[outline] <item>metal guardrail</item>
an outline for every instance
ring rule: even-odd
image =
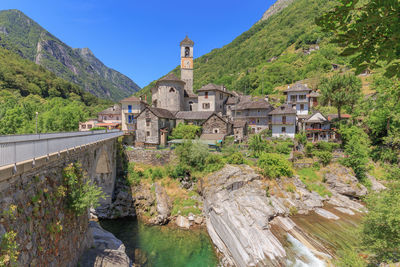
[[[32,135],[20,135],[0,136],[0,167],[21,162],[27,160],[34,159],[55,153],[100,141],[116,138],[123,135],[123,132],[118,130],[101,130],[99,131],[78,132],[62,133],[36,134]]]

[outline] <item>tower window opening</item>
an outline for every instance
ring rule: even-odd
[[[185,47],[185,57],[190,57],[190,48],[189,47]]]
[[[175,89],[171,87],[169,91],[170,93],[174,93],[175,91]]]

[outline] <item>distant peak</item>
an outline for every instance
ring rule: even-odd
[[[79,53],[80,54],[84,56],[91,56],[95,57],[94,56],[93,52],[88,48],[87,47],[83,48],[76,48],[75,51],[76,49]]]

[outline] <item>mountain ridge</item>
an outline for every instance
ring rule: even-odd
[[[63,42],[26,15],[20,10],[13,9],[0,11],[0,45],[46,68],[62,78],[79,85],[86,91],[91,93],[99,97],[116,101],[131,95],[141,88],[129,78],[119,72],[104,65],[91,51],[87,54],[87,48],[72,48]]]

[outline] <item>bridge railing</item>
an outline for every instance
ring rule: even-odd
[[[40,134],[26,135],[20,135],[0,136],[0,167],[24,161],[38,158],[65,150],[74,148],[100,141],[116,138],[123,135],[123,132],[118,130],[98,130],[100,131],[77,132]]]

